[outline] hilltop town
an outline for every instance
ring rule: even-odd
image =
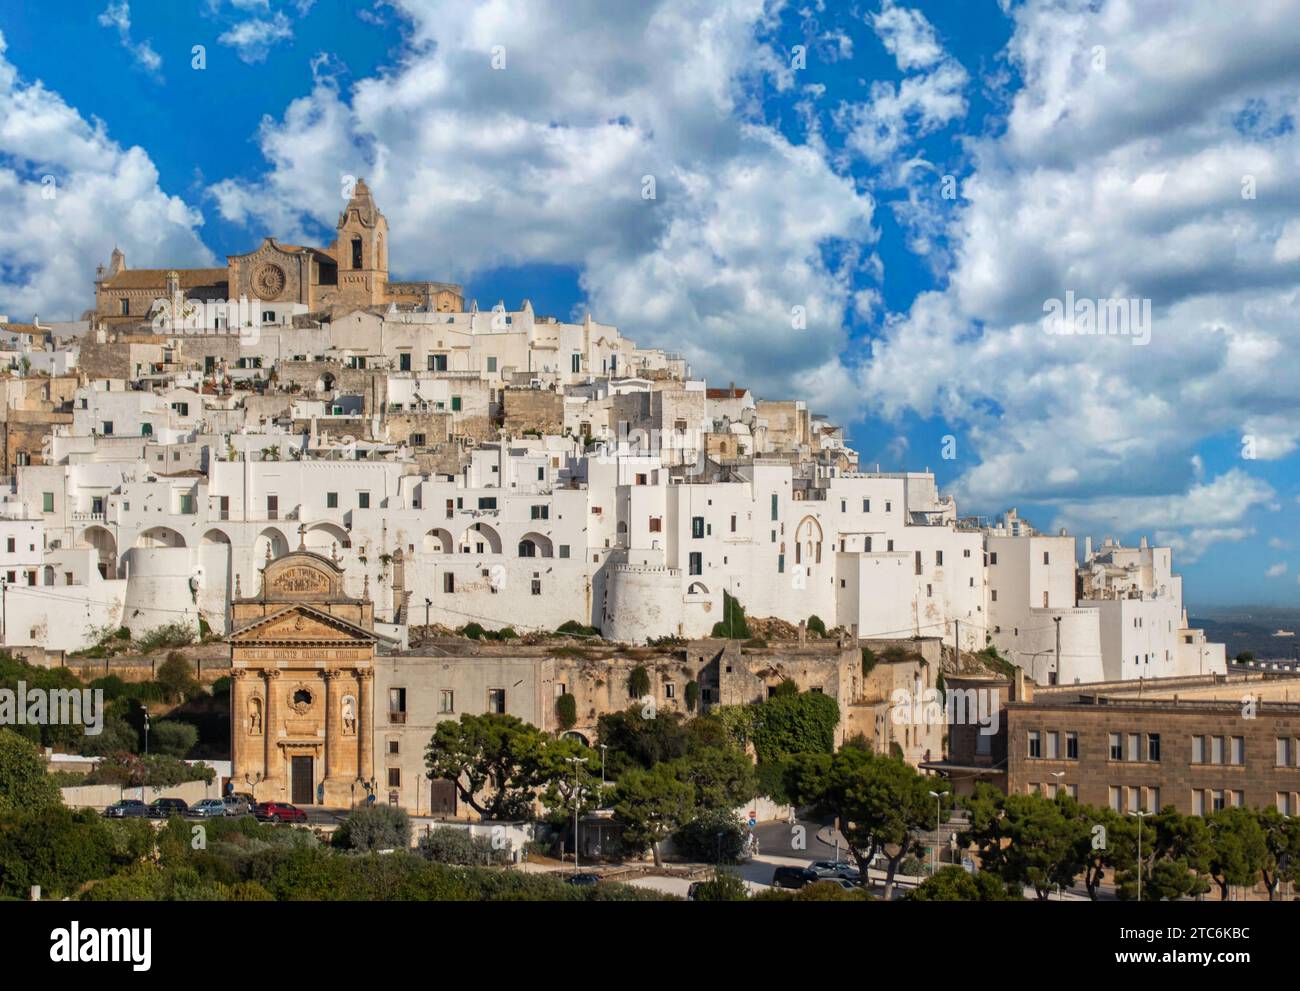
[[[720,718],[763,780],[730,796],[749,810],[749,828],[796,811],[770,746],[735,715],[782,699],[819,697],[824,749],[901,759],[936,798],[975,802],[996,792],[1066,797],[1116,814],[1173,807],[1195,817],[1233,806],[1296,808],[1288,673],[1229,668],[1224,649],[1189,624],[1170,548],[1041,532],[1011,507],[995,520],[964,515],[931,473],[863,466],[844,431],[799,397],[757,396],[741,383],[705,383],[681,355],[642,346],[588,315],[576,323],[501,304],[483,311],[452,282],[390,280],[387,221],[363,180],[339,214],[335,240],[321,248],[267,238],[220,269],[132,268],[120,249],[95,273],[93,305],[77,323],[2,322],[5,486],[0,489],[4,649],[36,668],[65,669],[86,683],[154,684],[161,660],[222,696],[230,740],[216,743],[218,780],[195,786],[259,804],[346,811],[377,801],[425,822],[478,821],[502,814],[506,788],[487,806],[483,781],[437,755],[480,717],[503,716],[575,751],[554,760],[602,763],[574,853],[595,857],[616,816],[603,774],[608,742],[627,712],[680,721]],[[1223,728],[1245,693],[1261,717],[1240,730]],[[928,840],[937,865],[939,844],[961,829],[949,822]]]

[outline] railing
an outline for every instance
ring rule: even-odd
[[[406,724],[406,712],[389,711],[389,724]]]

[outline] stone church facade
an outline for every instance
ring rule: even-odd
[[[375,642],[373,604],[367,594],[355,599],[343,593],[342,569],[327,557],[301,549],[266,563],[258,596],[241,598],[237,587],[233,605],[234,631],[229,638],[232,651],[232,779],[234,790],[251,793],[256,800],[347,807],[363,801],[374,790],[373,705]]]
[[[428,281],[396,282],[389,280],[388,223],[363,179],[357,181],[353,194],[338,218],[336,239],[326,248],[285,244],[267,236],[253,252],[228,256],[226,268],[180,269],[127,269],[125,254],[115,247],[108,267],[100,266],[95,283],[96,303],[92,317],[96,327],[132,325],[148,320],[157,300],[173,301],[178,294],[191,301],[208,302],[245,300],[279,304],[300,304],[309,314],[332,315],[370,307],[422,308],[439,312],[463,312],[463,289],[457,284]]]

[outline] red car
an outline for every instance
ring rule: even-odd
[[[307,814],[301,809],[291,804],[278,802],[267,802],[256,805],[254,812],[256,819],[275,823],[282,822],[307,822]]]

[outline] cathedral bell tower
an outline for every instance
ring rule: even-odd
[[[388,277],[387,239],[388,229],[386,218],[378,209],[365,181],[358,179],[352,196],[339,217],[334,253],[338,267],[339,302],[345,305],[370,306],[382,304],[385,300]]]

